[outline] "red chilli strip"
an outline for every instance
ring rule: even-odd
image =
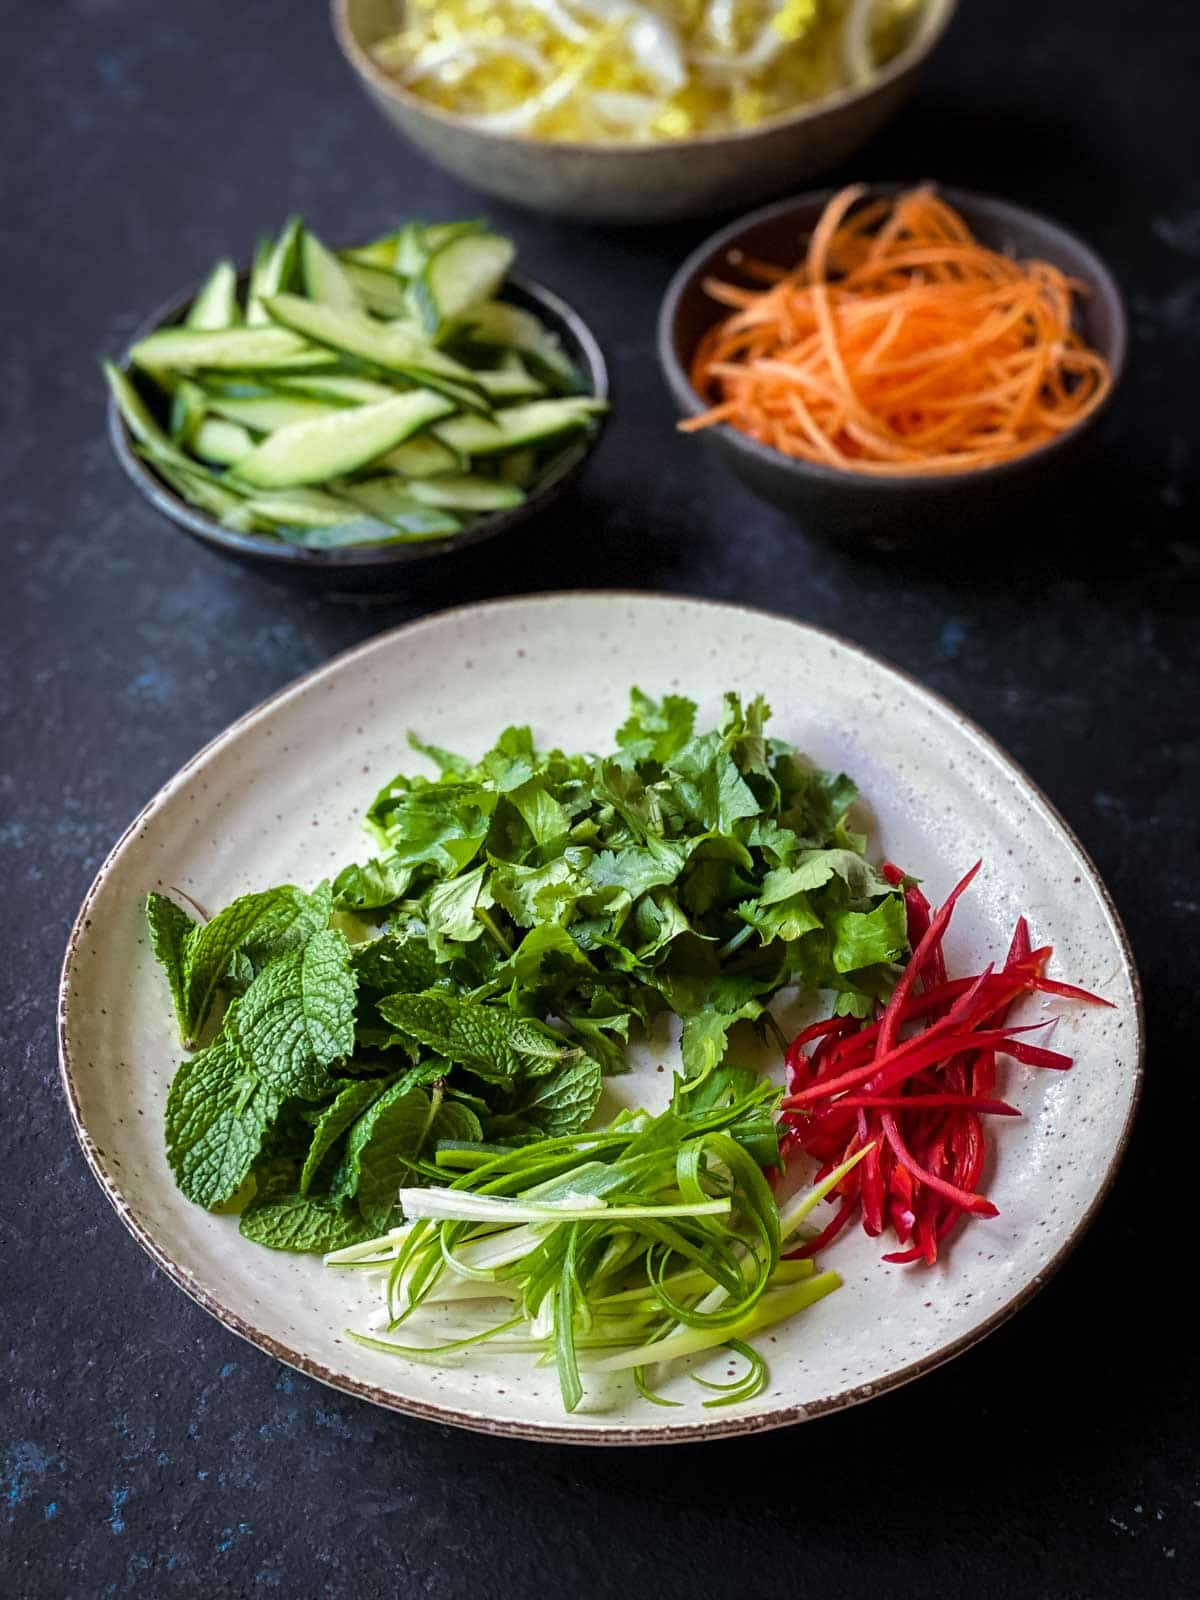
[[[785,1069],[788,1091],[792,1092],[800,1084],[802,1073],[806,1078],[815,1070],[822,1055],[820,1045],[811,1058],[803,1055],[804,1047],[815,1040],[826,1041],[829,1037],[843,1038],[855,1027],[856,1019],[835,1016],[809,1026],[793,1039],[785,1054]]]
[[[976,876],[982,865],[981,860],[975,864],[952,890],[932,920],[909,961],[890,998],[881,1020],[878,1045],[880,1055],[887,1054],[892,1049],[902,1018],[903,1007],[933,949],[939,946],[950,921],[956,902]]]
[[[1115,1003],[1082,988],[1040,977],[1033,986],[1040,991],[1108,1008],[1115,1008]]]
[[[990,1051],[977,1054],[973,1061],[971,1073],[971,1086],[976,1096],[987,1097],[994,1090],[996,1079],[996,1053]],[[1006,958],[1004,972],[1010,973],[1029,960],[1031,953],[1031,943],[1027,919],[1022,914],[1017,920]],[[1006,1007],[996,1020],[999,1024],[1006,1020],[1010,1008]]]
[[[1051,1070],[1066,1071],[1073,1066],[1073,1058],[1068,1055],[1033,1046],[1015,1040],[1001,1048],[1001,1052],[1009,1055],[1024,1064]]]
[[[1021,995],[1036,989],[1036,965],[1049,956],[1052,947],[1030,953],[1029,961],[1014,969],[988,973],[971,978],[956,979],[911,997],[905,1008],[902,1020],[906,1022],[919,1019],[941,1009],[945,1005],[977,989],[979,996],[994,999],[993,1007],[982,1014],[980,1021],[1001,1010]],[[860,1030],[844,1041],[833,1045],[828,1059],[831,1068],[841,1065],[850,1058],[869,1059],[881,1026],[877,1021]]]
[[[1021,1111],[1002,1100],[982,1099],[969,1093],[919,1093],[914,1095],[878,1096],[847,1096],[837,1102],[837,1107],[918,1108],[949,1107],[969,1108],[978,1113],[1011,1116],[1021,1116]]]
[[[970,1193],[942,1179],[918,1163],[907,1147],[891,1112],[885,1110],[881,1116],[883,1131],[898,1160],[905,1165],[916,1179],[973,1215],[993,1217],[999,1214],[996,1206],[982,1195]]]
[[[859,1197],[861,1202],[864,1232],[875,1238],[882,1233],[885,1225],[885,1209],[887,1193],[887,1181],[883,1169],[882,1141],[877,1139],[861,1164],[863,1174]],[[868,1124],[865,1129],[860,1129],[860,1138],[868,1138],[872,1131]]]
[[[808,1103],[868,1083],[865,1093],[882,1093],[928,1066],[934,1065],[963,1050],[1001,1048],[1016,1034],[1042,1028],[1049,1024],[1044,1022],[1016,1028],[945,1034],[934,1038],[931,1028],[890,1053],[838,1077],[811,1085],[783,1101],[784,1108],[795,1109]]]
[[[928,930],[931,914],[930,903],[919,887],[914,883],[904,891],[910,945],[915,949]],[[882,864],[881,874],[893,888],[900,888],[908,875],[900,867],[889,861]]]
[[[816,1237],[784,1255],[784,1259],[794,1260],[806,1258],[825,1248],[844,1228],[853,1216],[859,1205],[858,1194],[852,1194],[846,1198],[833,1218]]]

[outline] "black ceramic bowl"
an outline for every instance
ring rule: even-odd
[[[233,531],[180,498],[134,450],[129,432],[114,402],[110,400],[108,417],[109,437],[123,469],[142,494],[185,533],[227,556],[270,577],[333,596],[373,595],[383,597],[401,595],[417,577],[429,577],[440,563],[449,566],[465,549],[512,531],[551,506],[576,479],[599,437],[606,419],[602,414],[588,431],[551,460],[520,506],[482,517],[453,536],[411,544],[382,544],[332,550],[307,549],[265,535]],[[548,289],[514,273],[506,280],[501,299],[535,313],[558,338],[588,394],[607,400],[610,388],[604,354],[581,316]],[[160,310],[134,335],[133,344],[159,327],[175,325],[184,319],[193,299],[191,295]],[[120,365],[129,370],[127,357]]]
[[[719,453],[731,469],[754,493],[794,514],[804,531],[830,540],[890,547],[949,539],[999,520],[1075,457],[1100,409],[1075,428],[1011,462],[963,473],[921,477],[862,475],[794,459],[723,424],[705,429],[694,438]],[[739,273],[736,252],[792,267],[833,191],[808,194],[755,211],[711,236],[687,258],[670,283],[660,312],[658,339],[659,360],[681,416],[692,417],[708,408],[687,377],[691,355],[704,332],[728,312],[705,294],[702,284],[711,275],[761,288]],[[984,244],[1014,256],[1043,258],[1087,286],[1078,301],[1077,324],[1087,343],[1107,358],[1115,389],[1125,360],[1126,320],[1120,293],[1107,268],[1081,240],[1047,219],[1006,202],[953,189],[940,190]],[[897,191],[899,185],[873,188],[871,197]]]

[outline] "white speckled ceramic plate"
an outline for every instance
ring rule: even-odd
[[[375,639],[303,679],[236,723],[188,764],[133,823],[99,872],[72,935],[62,979],[60,1031],[63,1079],[77,1134],[95,1174],[126,1225],[170,1277],[230,1328],[303,1371],[384,1406],[489,1432],[595,1443],[669,1442],[756,1431],[842,1408],[916,1377],[975,1342],[1021,1305],[1057,1267],[1088,1222],[1113,1175],[1130,1127],[1140,1081],[1141,1019],[1136,972],[1115,912],[1092,866],[1050,805],[987,737],[943,702],[883,663],[810,627],[741,608],[652,596],[591,593],[519,599],[445,612]],[[208,907],[277,881],[313,882],[362,851],[358,820],[381,782],[406,761],[406,729],[465,752],[480,752],[509,720],[528,720],[541,741],[602,749],[619,723],[633,680],[649,692],[686,691],[712,716],[725,689],[765,693],[775,712],[773,728],[826,766],[850,771],[869,800],[873,847],[918,871],[937,899],[980,854],[986,869],[956,915],[949,953],[966,970],[1004,952],[1017,914],[1028,913],[1036,941],[1055,945],[1054,971],[1099,990],[1116,1010],[1063,1005],[1055,1044],[1077,1058],[1068,1075],[1009,1066],[1005,1092],[1026,1114],[1000,1127],[988,1187],[1001,1215],[963,1229],[934,1271],[884,1266],[879,1242],[847,1234],[825,1258],[843,1272],[846,1286],[766,1340],[771,1383],[753,1402],[716,1412],[702,1409],[703,1391],[682,1377],[667,1392],[683,1406],[662,1411],[621,1390],[565,1417],[552,1372],[528,1368],[519,1357],[479,1355],[478,1367],[447,1370],[409,1365],[346,1341],[342,1329],[363,1315],[344,1279],[311,1258],[275,1254],[241,1240],[234,1218],[208,1215],[179,1196],[164,1158],[161,1111],[178,1052],[166,996],[143,933],[142,902],[148,890],[175,886]],[[622,1099],[661,1103],[672,1044],[665,1038],[636,1049],[632,1075],[612,1082]]]

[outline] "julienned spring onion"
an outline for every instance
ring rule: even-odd
[[[349,1331],[358,1343],[417,1362],[460,1365],[478,1349],[529,1354],[556,1365],[564,1407],[573,1412],[584,1397],[584,1376],[631,1371],[640,1394],[655,1401],[644,1370],[722,1347],[746,1359],[749,1370],[730,1385],[705,1384],[717,1391],[706,1407],[748,1400],[766,1385],[766,1365],[744,1340],[812,1304],[839,1286],[839,1275],[780,1257],[809,1212],[866,1152],[860,1152],[813,1189],[778,1208],[761,1168],[778,1162],[774,1117],[780,1092],[745,1068],[723,1067],[699,1084],[677,1079],[671,1106],[659,1115],[623,1111],[606,1128],[515,1148],[441,1145],[423,1175],[449,1185],[400,1190],[405,1227],[326,1256],[327,1264],[376,1268],[384,1281],[384,1304],[375,1322],[389,1338]],[[407,1324],[418,1337],[411,1342],[393,1336]]]

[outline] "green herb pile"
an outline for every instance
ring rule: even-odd
[[[693,1087],[722,1063],[734,1023],[770,1024],[765,1004],[784,985],[834,990],[836,1011],[863,1016],[890,991],[907,944],[903,901],[864,859],[865,839],[846,824],[856,790],[847,777],[815,771],[794,748],[766,736],[767,706],[727,695],[718,728],[697,734],[694,704],[675,695],[656,702],[637,691],[610,757],[537,751],[528,727],[508,727],[479,763],[412,741],[440,770],[440,777],[399,776],[376,797],[366,819],[379,853],[309,893],[289,885],[242,897],[203,925],[163,895],[149,897],[153,946],[168,975],[183,1039],[205,1045],[180,1066],[167,1099],[167,1152],[182,1191],[202,1206],[240,1208],[243,1234],[277,1248],[330,1251],[379,1234],[398,1218],[396,1194],[446,1142],[514,1146],[582,1131],[596,1109],[603,1074],[623,1070],[629,1033],[667,1011],[682,1018],[682,1072]]]

